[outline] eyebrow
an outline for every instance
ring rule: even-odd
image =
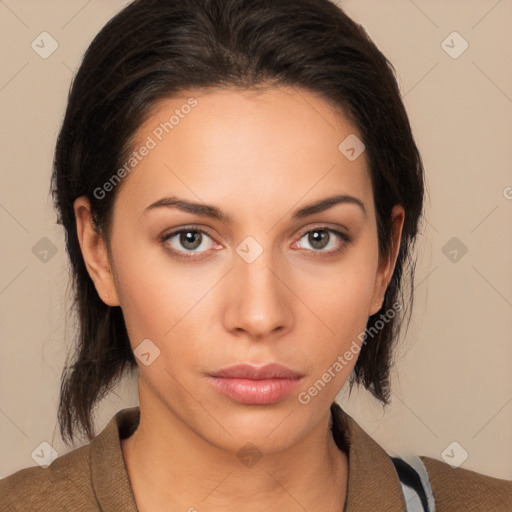
[[[215,206],[202,203],[197,203],[171,196],[172,197],[164,197],[156,201],[147,207],[143,213],[145,214],[152,210],[163,207],[168,208],[175,208],[182,211],[199,215],[216,219],[225,223],[230,223],[232,220],[230,216]],[[306,217],[329,209],[338,204],[353,204],[359,206],[366,217],[367,213],[364,203],[360,199],[350,195],[344,194],[332,196],[316,201],[297,210],[292,215],[293,220],[301,219]]]

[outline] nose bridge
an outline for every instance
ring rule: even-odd
[[[253,237],[249,236],[240,243],[236,250],[237,256],[235,263],[235,272],[237,279],[241,283],[242,289],[245,286],[244,296],[251,300],[259,300],[265,298],[267,303],[275,299],[276,293],[279,293],[278,286],[278,280],[273,270],[275,265],[273,252],[270,246],[265,247]],[[260,308],[263,304],[258,305]]]
[[[266,247],[252,236],[248,236],[237,246],[234,262],[231,285],[232,289],[229,319],[230,329],[242,329],[254,336],[264,336],[279,328],[283,328],[289,326],[292,317],[286,289],[278,268],[282,267],[274,257],[272,247]]]

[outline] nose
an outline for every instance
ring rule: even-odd
[[[227,291],[227,301],[225,305],[224,322],[226,330],[238,336],[245,334],[255,341],[267,340],[273,337],[280,337],[293,328],[293,293],[287,285],[287,274],[282,267],[276,267],[272,260],[271,250],[264,250],[255,261],[249,262],[237,254],[235,255],[234,266],[228,276],[228,280],[225,284]]]

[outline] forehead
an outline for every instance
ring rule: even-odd
[[[129,168],[117,203],[130,205],[131,209],[141,214],[148,205],[164,195],[174,195],[194,200],[233,206],[233,211],[239,207],[255,214],[263,208],[291,207],[303,198],[306,202],[326,194],[343,193],[359,196],[367,201],[371,198],[371,184],[364,151],[356,160],[349,160],[343,150],[343,141],[360,139],[354,127],[331,103],[311,92],[291,87],[274,87],[263,91],[230,89],[207,91],[192,90],[179,96],[161,100],[151,109],[144,123],[137,132],[132,146],[137,155]]]

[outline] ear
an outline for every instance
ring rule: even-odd
[[[402,232],[405,216],[404,208],[400,205],[395,205],[391,211],[393,235],[392,236],[392,248],[389,255],[381,258],[379,262],[376,278],[374,293],[370,307],[369,316],[373,315],[381,309],[385,293],[392,278],[400,246]],[[374,303],[379,302],[379,305]]]
[[[110,306],[116,306],[120,305],[112,271],[104,238],[100,236],[95,228],[92,218],[89,199],[85,196],[81,196],[74,201],[74,209],[76,222],[77,234],[81,250],[87,270],[94,284],[99,296],[104,303]]]

